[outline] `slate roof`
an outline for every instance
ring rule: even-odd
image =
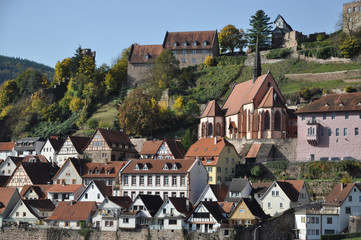
[[[222,202],[225,201],[226,195],[227,197],[228,190],[228,186],[224,184],[209,184],[209,186],[216,197],[218,201]]]
[[[176,209],[177,211],[185,215],[186,216],[192,211],[193,207],[189,200],[187,198],[175,197],[169,197],[168,199],[173,205]],[[187,206],[188,203],[188,208]]]
[[[358,186],[354,183],[347,183],[349,184],[338,183],[331,191],[325,200],[324,205],[337,206],[341,206],[353,188],[354,186]]]
[[[122,174],[125,173],[135,173],[133,174],[139,173],[143,174],[158,173],[175,173],[173,174],[180,173],[187,173],[195,162],[197,160],[191,159],[162,159],[152,160],[154,159],[149,160],[143,159],[139,160],[137,159],[133,159],[135,160],[130,160],[130,163],[123,169]],[[138,165],[139,170],[135,170],[135,166]],[[147,166],[148,170],[144,169],[143,169],[145,165]],[[168,168],[163,170],[163,169],[166,164]],[[173,170],[173,166],[176,166],[177,169]]]
[[[0,187],[0,215],[3,214],[3,213],[11,198],[17,189],[18,188],[12,188]]]
[[[153,218],[157,212],[161,206],[162,206],[163,202],[162,198],[158,195],[147,195],[139,194],[138,196],[142,201],[148,211]]]
[[[216,101],[217,100],[212,100],[210,101],[209,101],[201,116],[201,118],[207,117],[224,116],[221,109]]]
[[[87,220],[87,218],[95,212],[97,208],[96,206],[96,202],[79,202],[71,201],[69,202],[61,201],[55,209],[51,217],[47,218],[47,220],[53,220],[58,221],[62,220],[75,221]]]
[[[24,159],[24,157],[19,157],[11,156],[6,157],[10,159],[8,160],[14,161],[12,162],[16,165]]]
[[[218,222],[224,222],[228,221],[226,217],[223,215],[224,211],[217,202],[213,201],[204,201],[199,203],[200,204],[202,204],[216,220]],[[196,207],[195,208],[196,210]]]
[[[186,158],[199,157],[218,157],[225,146],[228,146],[233,147],[233,145],[227,141],[227,140],[222,137],[218,137],[217,140],[216,144],[214,144],[214,138],[202,138],[192,145],[188,151],[185,156]]]
[[[134,45],[133,43],[129,56],[129,63],[155,63],[155,59],[160,55],[163,49],[162,45]]]
[[[65,141],[65,139],[59,138],[50,138],[48,139],[51,145],[57,153],[61,148],[62,146]]]
[[[112,196],[112,186],[106,186],[106,185],[104,181],[94,181],[94,183],[105,198],[107,196]]]
[[[15,145],[15,142],[0,142],[0,151],[12,151],[10,150],[14,149]]]
[[[112,202],[123,208],[129,209],[128,208],[131,206],[132,202],[131,198],[128,196],[108,196],[107,198]]]
[[[293,31],[292,27],[289,25],[281,15],[278,15],[275,20],[274,23],[275,23],[280,19],[283,21],[290,30],[291,31]]]
[[[5,187],[7,182],[10,177],[11,176],[0,176],[0,187]]]
[[[361,92],[354,92],[356,93],[336,94],[330,94],[326,95],[315,101],[296,111],[296,114],[305,113],[313,113],[332,112],[355,111],[361,111]]]
[[[226,196],[225,201],[230,202],[238,202],[240,197],[231,197],[230,194],[232,192],[241,192],[249,183],[248,179],[233,178],[231,183],[228,189],[228,192]]]
[[[214,45],[215,44],[215,40],[217,37],[217,31],[200,31],[178,32],[168,32],[167,30],[163,43],[163,48],[166,49],[172,50],[181,49],[210,49],[214,47],[219,47]],[[197,42],[197,46],[192,46],[195,41]],[[207,44],[205,47],[203,44],[204,40],[205,42],[206,40]],[[177,42],[177,46],[173,46],[173,42]],[[186,41],[187,45],[185,46],[183,45]]]

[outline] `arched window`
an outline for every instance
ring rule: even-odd
[[[264,128],[265,130],[269,130],[270,128],[270,116],[269,111],[266,111],[265,114],[265,119]]]
[[[202,130],[201,128],[202,134],[201,132],[202,137],[206,137],[206,124],[204,123],[202,123]]]
[[[218,123],[216,125],[216,134],[214,135],[219,136],[221,135],[221,125],[222,124]]]
[[[276,111],[274,119],[274,130],[280,130],[281,122],[281,116],[279,111]]]
[[[212,135],[213,133],[213,127],[212,123],[209,123],[208,126],[208,136]]]

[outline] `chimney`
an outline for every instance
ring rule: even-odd
[[[200,157],[198,156],[196,156],[196,160],[199,161],[200,159]]]
[[[255,54],[253,70],[253,85],[257,79],[261,74],[261,65],[259,49],[259,45],[258,34],[257,36],[256,49]]]
[[[214,139],[214,145],[218,144],[217,143],[217,136],[215,136]]]
[[[344,183],[341,183],[341,190],[345,189],[344,188]]]

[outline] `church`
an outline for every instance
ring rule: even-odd
[[[221,108],[215,100],[209,101],[201,116],[198,132],[199,139],[209,137],[225,137],[229,139],[239,139],[243,138],[248,139],[283,138],[297,137],[297,119],[291,110],[287,108],[285,100],[280,91],[271,73],[261,75],[261,64],[259,51],[257,43],[253,71],[253,79],[235,85]]]

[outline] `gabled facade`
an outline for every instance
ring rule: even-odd
[[[110,186],[106,186],[104,182],[105,181],[94,181],[94,180],[90,182],[90,183],[84,190],[78,198],[77,201],[94,201],[98,204],[101,204],[107,196],[112,196],[112,187]]]
[[[228,190],[228,186],[224,184],[219,184],[221,185],[215,184],[208,184],[200,196],[197,201],[197,203],[203,201],[212,201],[221,202],[225,201],[225,199],[227,195]]]
[[[20,199],[9,215],[5,221],[8,223],[16,223],[18,224],[26,222],[26,223],[40,225],[45,225],[44,219],[51,216],[55,208],[54,204],[48,199],[44,200],[26,200]]]
[[[153,223],[149,228],[156,229],[179,230],[187,227],[184,220],[188,214],[192,211],[193,207],[189,200],[186,198],[170,197],[165,199],[162,205],[154,217]]]
[[[75,184],[82,184],[83,182],[82,175],[85,170],[84,167],[86,160],[84,159],[72,158],[68,158],[66,161],[55,175],[52,180],[54,185],[55,184],[68,184],[66,185]]]
[[[326,95],[302,108],[296,112],[298,119],[297,159],[299,161],[330,160],[355,159],[360,159],[361,151],[360,147],[361,141],[360,129],[361,115],[361,92],[340,94],[332,94]]]
[[[0,164],[0,176],[11,176],[14,171],[15,170],[17,165],[21,162],[24,157],[20,157],[8,156],[3,163]]]
[[[81,223],[84,223],[86,227],[91,223],[91,219],[93,215],[97,210],[97,206],[95,202],[80,202],[71,201],[67,202],[59,202],[59,203],[53,213],[50,217],[45,219],[48,223],[49,226],[70,229],[81,229]]]
[[[274,48],[278,48],[283,46],[284,42],[284,38],[285,34],[290,32],[293,31],[292,27],[289,25],[281,15],[278,15],[274,22],[274,29],[272,32],[272,47]]]
[[[27,137],[16,141],[15,148],[16,153],[17,151],[17,155],[15,156],[24,157],[28,155],[39,155],[41,154],[41,150],[43,146],[45,143],[45,139],[44,139],[40,137]]]
[[[47,198],[49,199],[56,204],[63,201],[76,201],[84,190],[86,190],[84,186],[80,184],[80,185],[75,184],[73,185],[67,185],[57,184],[50,187],[47,191]]]
[[[4,226],[3,225],[3,222],[8,216],[20,199],[19,191],[15,188],[12,188],[0,187],[0,204],[1,202],[0,211],[0,227]]]
[[[192,145],[186,154],[184,158],[199,158],[202,162],[208,172],[208,184],[221,184],[226,181],[230,181],[235,175],[235,168],[237,163],[241,161],[233,145],[224,138],[218,137],[212,138],[202,138]]]
[[[122,212],[126,212],[133,202],[129,197],[117,197],[107,196],[104,200],[94,215],[92,219],[93,223],[93,227],[102,231],[116,231],[119,226],[119,218]]]
[[[16,187],[20,189],[25,185],[44,184],[50,184],[52,178],[55,174],[58,169],[57,167],[53,167],[50,163],[36,162],[20,162],[17,166],[13,173],[8,180],[5,187]]]
[[[271,185],[272,185],[272,182],[255,182],[257,183],[252,183],[252,197],[257,201],[260,206],[262,206],[262,202],[261,200],[263,196]]]
[[[252,187],[248,179],[241,179],[233,178],[231,183],[228,189],[227,196],[226,194],[225,201],[228,202],[237,202],[241,199],[239,198],[247,198],[251,195],[252,189]]]
[[[262,208],[266,214],[273,216],[278,214],[292,207],[304,204],[311,202],[310,201],[307,188],[304,180],[279,180],[281,181],[276,181],[270,186],[261,199],[262,203]]]
[[[254,225],[258,223],[260,221],[267,219],[269,216],[266,215],[259,204],[258,204],[256,200],[252,198],[241,198],[238,202],[231,214],[230,213],[229,220],[230,224],[234,226],[243,226]]]
[[[129,196],[134,200],[138,194],[160,195],[164,199],[167,197],[182,197],[189,198],[192,203],[196,201],[204,189],[207,184],[207,173],[201,161],[195,159],[155,160],[130,160],[121,172],[121,196]]]
[[[97,129],[84,149],[85,154],[92,159],[92,162],[102,162],[104,163],[108,161],[125,161],[130,158],[135,158],[138,156],[138,152],[136,151],[127,134],[124,132],[113,130],[101,129]]]
[[[188,230],[193,232],[212,233],[216,231],[220,228],[222,223],[228,224],[228,219],[224,216],[224,212],[217,202],[205,201],[207,202],[200,202],[195,206],[193,210],[186,219],[186,223],[188,226]]]
[[[143,147],[141,153],[140,151],[141,158],[152,159],[180,159],[184,158],[185,153],[185,149],[180,141],[170,140],[165,139],[167,140],[149,141],[145,141]]]
[[[62,139],[58,136],[57,136],[53,135],[55,136],[50,136],[49,139],[47,139],[42,149],[41,150],[41,155],[45,156],[45,157],[49,162],[53,163],[53,162],[57,165],[58,165],[57,160],[57,155],[60,149],[64,142],[64,139]]]
[[[68,158],[83,158],[84,155],[83,152],[84,147],[86,146],[90,139],[90,138],[86,137],[70,136],[68,136],[63,144],[60,149],[56,157],[58,166],[61,167]]]
[[[14,147],[15,147],[15,142],[0,142],[0,159],[4,160],[9,156],[15,156],[16,154]]]
[[[45,184],[47,185],[24,185],[20,193],[21,198],[25,200],[40,200],[47,199],[47,193],[48,189],[52,187],[54,185]]]

